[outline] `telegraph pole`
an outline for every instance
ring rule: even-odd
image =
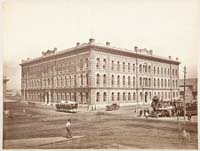
[[[183,97],[184,101],[184,129],[185,127],[185,120],[186,112],[186,108],[185,95],[185,87],[186,73],[186,66],[184,66],[184,72],[183,70],[184,74],[184,93]]]

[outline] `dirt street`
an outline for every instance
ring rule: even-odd
[[[3,133],[4,140],[26,139],[33,138],[38,138],[57,137],[66,136],[66,131],[65,126],[66,120],[70,118],[72,122],[72,136],[84,136],[83,138],[59,142],[41,146],[35,146],[31,148],[38,148],[62,149],[66,148],[71,149],[116,149],[120,148],[125,149],[131,148],[136,149],[197,149],[197,123],[186,122],[186,129],[190,134],[191,138],[190,142],[183,142],[181,130],[183,124],[176,121],[161,120],[152,118],[147,119],[141,118],[135,116],[134,110],[128,110],[121,108],[117,111],[107,112],[102,111],[97,114],[97,112],[83,112],[73,113],[57,112],[54,108],[30,106],[18,103],[6,104],[5,108],[11,110],[13,114],[13,118],[8,118],[4,116],[4,121],[3,125],[4,135]],[[25,146],[21,146],[18,148],[26,148]]]

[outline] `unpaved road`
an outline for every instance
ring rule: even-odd
[[[41,146],[36,146],[32,148],[39,148],[62,149],[66,148],[71,149],[104,149],[120,148],[127,149],[125,148],[142,149],[197,149],[197,123],[186,122],[186,128],[189,133],[190,131],[191,139],[190,143],[184,143],[182,140],[182,136],[180,131],[184,124],[175,121],[171,121],[151,119],[145,119],[134,117],[134,111],[120,109],[119,111],[109,112],[102,112],[102,116],[97,116],[95,112],[81,112],[73,114],[54,111],[54,109],[43,107],[26,106],[19,103],[10,103],[5,106],[13,111],[13,118],[8,118],[4,117],[4,121],[3,125],[4,133],[3,135],[5,140],[31,138],[36,138],[40,137],[44,138],[49,137],[58,137],[66,135],[65,126],[66,121],[69,117],[72,121],[72,134],[75,136],[86,136],[80,139]],[[24,146],[20,146],[20,148],[24,148]]]

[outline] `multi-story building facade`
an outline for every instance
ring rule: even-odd
[[[40,57],[33,59],[22,60],[21,66],[22,70],[21,85],[21,91],[24,100],[40,102],[46,104],[53,104],[58,101],[65,100],[76,101],[81,104],[97,105],[105,105],[116,102],[123,104],[151,103],[152,96],[157,96],[164,100],[174,100],[179,98],[179,89],[178,85],[179,75],[179,65],[180,63],[177,57],[174,61],[171,57],[165,58],[153,55],[153,50],[141,49],[136,47],[132,50],[123,49],[110,46],[108,41],[105,45],[96,43],[94,39],[90,39],[89,43],[77,44],[75,47],[65,50],[57,52],[57,49],[47,51],[42,53],[42,57]]]

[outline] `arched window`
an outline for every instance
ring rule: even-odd
[[[83,86],[83,75],[81,73],[81,86]]]
[[[163,79],[161,79],[161,87],[163,87]]]
[[[133,64],[133,72],[135,72],[135,64]]]
[[[99,102],[100,100],[100,94],[101,93],[97,92],[96,97],[96,102]]]
[[[174,86],[174,79],[173,81],[173,88]]]
[[[160,86],[160,80],[158,78],[157,82],[158,80],[157,84],[159,88]]]
[[[139,68],[139,72],[142,73],[142,65],[140,63]]]
[[[156,67],[154,67],[154,74],[156,74]]]
[[[89,66],[89,62],[87,57],[86,59],[86,68],[90,67]]]
[[[105,102],[107,99],[107,95],[105,91],[103,94],[103,101]]]
[[[111,66],[111,70],[114,70],[114,61],[112,60]]]
[[[118,91],[117,96],[117,100],[120,101],[120,93]]]
[[[118,60],[117,65],[117,69],[119,72],[120,68],[120,62]]]
[[[129,87],[131,82],[130,81],[130,76],[128,76],[128,83]]]
[[[125,73],[125,62],[123,62],[123,70]]]
[[[74,75],[74,86],[76,86],[76,80],[77,82],[76,78],[76,75]]]
[[[166,75],[166,67],[164,70],[164,74]]]
[[[170,87],[170,80],[168,78],[168,87]]]
[[[176,89],[178,87],[178,83],[176,79]]]
[[[111,81],[112,87],[114,84],[114,75],[112,75]]]
[[[172,74],[174,77],[174,69],[172,69]]]
[[[128,70],[130,73],[130,63],[128,63]]]
[[[105,86],[106,82],[106,74],[104,74],[103,77],[103,83]]]
[[[86,83],[87,87],[89,83],[89,78],[87,73],[86,75]]]
[[[117,81],[119,87],[120,84],[120,76],[118,74]]]
[[[167,86],[167,80],[165,78],[165,89]]]
[[[126,99],[125,92],[123,92],[123,99],[125,102]]]
[[[159,67],[157,67],[157,73],[159,76]]]
[[[142,96],[142,92],[140,92],[140,98],[141,102],[143,98]]]
[[[135,100],[135,91],[133,94],[133,100]]]
[[[151,72],[151,66],[149,64],[148,71],[150,74]]]
[[[114,101],[114,92],[112,92],[112,101]]]
[[[149,87],[151,87],[151,78],[149,78]]]
[[[96,81],[97,79],[96,84],[99,85],[100,83],[100,75],[98,73],[96,79],[97,77]]]
[[[161,75],[163,75],[163,68],[161,68]]]
[[[130,102],[131,98],[131,95],[129,91],[128,95],[128,99]]]
[[[156,79],[154,77],[154,89],[156,86]]]
[[[123,76],[123,84],[125,87],[125,76]]]
[[[100,66],[100,58],[97,58],[96,67],[99,68]]]
[[[68,85],[67,76],[65,76],[65,87],[69,86]]]
[[[133,77],[133,87],[135,87],[135,77]]]
[[[72,85],[71,76],[69,76],[70,84],[71,87]]]
[[[140,77],[140,87],[142,87],[142,77]]]

